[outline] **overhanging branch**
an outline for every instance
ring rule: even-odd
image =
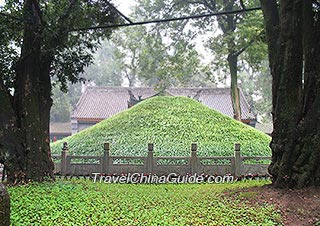
[[[239,0],[240,2],[240,4],[243,10],[244,9],[245,11],[246,8],[244,4],[243,0]]]
[[[90,27],[84,27],[69,29],[69,32],[76,31],[95,30],[102,29],[106,29],[124,27],[135,26],[142,25],[160,23],[166,23],[176,21],[195,19],[199,19],[207,17],[211,17],[216,16],[216,17],[224,15],[238,14],[259,10],[261,10],[261,6],[257,7],[243,9],[227,11],[217,12],[205,14],[189,16],[180,17],[174,18],[162,19],[146,21],[137,22],[133,22],[113,6],[111,5],[122,17],[126,19],[129,23],[121,24],[105,25]],[[21,19],[4,13],[0,12],[0,16],[5,16],[9,18],[23,22],[25,21]],[[76,1],[74,0],[72,1],[71,1],[70,5],[67,11],[71,9],[73,5]],[[68,12],[61,16],[63,17],[68,16]]]
[[[121,12],[112,4],[108,1],[105,2],[112,8],[122,17],[128,22],[131,24],[133,23],[130,19]]]
[[[320,3],[316,0],[314,0],[313,3],[314,4],[318,7],[320,7]]]
[[[22,22],[24,22],[24,20],[20,18],[13,16],[12,15],[1,12],[0,11],[0,16],[3,16],[8,18],[9,19],[16,20]]]
[[[176,21],[186,20],[193,19],[199,19],[207,17],[220,16],[224,15],[237,14],[249,12],[259,10],[261,10],[261,7],[255,7],[251,8],[238,10],[227,11],[217,12],[199,15],[187,16],[182,17],[174,18],[163,19],[146,21],[129,23],[124,24],[104,25],[91,27],[87,27],[70,29],[70,32],[75,31],[93,30],[114,28],[125,27],[133,26],[150,24],[161,23],[166,23]]]
[[[245,51],[253,44],[256,39],[257,38],[261,36],[263,32],[264,31],[260,32],[258,32],[260,33],[253,38],[242,48],[238,51],[232,54],[233,55],[238,57],[240,55]]]
[[[279,28],[279,14],[277,2],[276,0],[260,0],[264,17],[265,33],[266,31],[267,42],[269,46],[269,58],[271,67],[273,67],[275,63],[274,59],[277,55],[278,48]]]

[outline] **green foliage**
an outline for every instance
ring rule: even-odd
[[[264,40],[263,19],[262,12],[258,11],[247,13],[240,19],[227,17],[226,19],[218,18],[218,23],[220,27],[227,23],[233,24],[233,27],[228,27],[221,33],[210,38],[207,44],[207,47],[214,52],[214,57],[213,64],[216,70],[224,70],[228,75],[229,71],[227,59],[229,54],[234,54],[239,56],[238,65],[238,71],[243,71],[245,67],[249,67],[255,71],[260,69],[262,61],[267,59],[267,47]]]
[[[84,72],[80,75],[87,83],[94,84],[100,86],[121,86],[123,79],[121,76],[121,71],[122,67],[121,63],[115,58],[115,54],[116,48],[110,41],[104,40],[101,45],[101,46],[93,56],[94,57],[93,64],[88,67],[84,68]],[[75,106],[81,95],[82,83],[77,83],[73,84],[70,82],[66,83],[68,88],[67,93],[63,92],[59,90],[57,85],[53,87],[52,93],[53,105],[51,109],[51,113],[50,118],[52,122],[65,122],[70,121],[70,115],[71,111]],[[56,78],[54,83],[58,83]]]
[[[0,78],[4,78],[2,79],[5,80],[5,85],[7,89],[13,87],[14,79],[14,75],[13,62],[17,62],[19,54],[18,55],[19,50],[13,46],[17,45],[20,40],[19,38],[21,34],[20,30],[21,32],[22,27],[20,21],[16,21],[7,17],[1,16],[0,17],[0,73]],[[0,7],[0,12],[5,10]]]
[[[155,154],[163,156],[190,156],[190,145],[194,142],[198,144],[199,148],[198,154],[201,156],[233,156],[234,143],[240,143],[242,148],[242,154],[252,156],[270,156],[271,154],[269,147],[270,138],[266,135],[250,127],[208,108],[200,103],[189,98],[181,97],[170,97],[155,97],[142,102],[135,106],[77,134],[54,143],[51,146],[52,152],[56,154],[60,154],[63,142],[68,142],[71,154],[103,155],[103,142],[111,142],[111,154],[118,155],[147,155],[147,143],[154,143],[155,147]]]
[[[251,204],[246,199],[245,193],[242,197],[230,198],[222,194],[228,190],[232,192],[240,188],[261,186],[267,182],[243,182],[231,184],[173,184],[151,185],[140,184],[136,185],[130,184],[102,184],[82,180],[58,181],[54,183],[37,183],[16,187],[8,187],[11,199],[11,224],[16,225],[130,225],[253,225],[279,225],[281,217],[279,212],[272,205],[266,204],[262,206]],[[254,196],[251,192],[248,196]]]
[[[86,68],[83,76],[87,80],[85,81],[91,82],[99,86],[121,86],[123,79],[121,73],[122,66],[122,62],[118,61],[115,56],[116,52],[116,46],[108,40],[104,40],[101,45],[101,46],[94,55],[93,64]]]
[[[198,86],[211,83],[206,79],[207,73],[211,72],[200,60],[202,56],[194,49],[195,45],[192,40],[194,35],[187,26],[188,21],[177,22],[153,25],[146,27],[132,27],[123,29],[114,33],[113,40],[118,46],[118,51],[117,58],[123,62],[123,71],[125,76],[129,81],[129,85],[132,86],[136,83],[140,82],[148,86],[152,86],[163,91],[166,87],[175,86]],[[130,17],[137,21],[149,20],[154,17],[153,12],[164,4],[164,2],[140,1],[135,8],[133,13]]]
[[[114,57],[121,63],[121,69],[124,78],[128,79],[128,84],[130,87],[135,85],[138,80],[139,66],[138,67],[140,55],[145,51],[144,45],[145,47],[145,42],[142,41],[143,36],[146,35],[145,27],[140,26],[140,27],[129,28],[125,28],[116,32],[112,37],[112,41],[117,47]],[[149,60],[149,58],[143,60]]]
[[[97,49],[102,39],[110,36],[113,29],[103,29],[91,31],[76,31],[72,32],[73,29],[93,26],[113,24],[122,21],[107,1],[77,1],[61,0],[47,1],[41,0],[39,3],[39,10],[42,16],[42,28],[40,36],[41,40],[41,55],[44,72],[49,67],[51,76],[55,76],[60,83],[63,90],[67,90],[67,81],[74,83],[82,80],[79,76],[84,70],[85,67],[92,63],[92,55]],[[0,61],[0,67],[1,77],[5,82],[8,88],[12,88],[15,77],[14,71],[19,61],[19,49],[23,49],[23,23],[29,19],[23,7],[25,1],[19,1],[7,0],[0,11],[20,19],[20,21],[13,19],[8,19],[9,17],[0,16],[0,51],[2,58]]]
[[[227,72],[228,70],[227,58],[228,54],[241,54],[243,48],[245,51],[243,55],[240,55],[242,61],[246,61],[246,64],[256,69],[258,68],[262,59],[266,59],[267,53],[263,29],[263,19],[261,11],[254,11],[241,14],[231,14],[214,17],[208,17],[201,19],[173,23],[168,25],[159,25],[160,28],[163,33],[176,38],[185,32],[184,28],[188,25],[189,29],[187,34],[184,35],[184,39],[190,42],[200,34],[210,34],[211,36],[208,41],[207,46],[214,54],[214,59],[213,66],[215,71],[223,69]],[[157,19],[170,18],[182,16],[197,15],[207,13],[221,12],[225,11],[238,10],[242,9],[240,2],[236,0],[222,1],[204,1],[192,0],[188,1],[172,0],[167,1],[153,0],[146,0],[141,2],[137,11],[141,15],[143,15],[148,18]],[[259,6],[259,1],[254,0],[252,1],[243,1],[247,8]],[[242,70],[239,66],[238,71]]]
[[[143,83],[152,86],[166,87],[171,85],[180,86],[214,86],[218,82],[224,82],[231,75],[237,83],[237,72],[241,72],[239,78],[242,83],[247,98],[252,100],[256,94],[249,86],[253,86],[262,91],[257,95],[263,98],[257,102],[257,110],[266,120],[270,120],[270,93],[265,92],[269,84],[264,73],[266,67],[264,63],[267,59],[267,48],[265,41],[262,12],[258,10],[241,14],[235,14],[185,21],[179,21],[151,26],[147,28],[131,28],[120,33],[115,37],[121,40],[118,44],[128,51],[122,57],[123,59],[128,56],[128,52],[134,53],[134,59],[124,68],[129,68],[131,77],[139,78]],[[164,1],[158,0],[145,0],[139,2],[132,16],[136,20],[161,19],[223,11],[238,10],[243,8],[238,0],[221,1],[205,1],[191,0],[187,1],[175,0]],[[212,53],[212,60],[207,66],[199,62],[200,56],[195,49],[194,40],[199,41],[199,35],[204,38],[206,49]],[[258,6],[260,1],[242,1],[247,8]],[[237,61],[231,65],[227,60],[229,55],[237,55]],[[237,68],[235,72],[230,72],[233,67]],[[245,71],[249,75],[244,75]],[[136,47],[139,42],[139,48]]]

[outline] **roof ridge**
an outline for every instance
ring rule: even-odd
[[[155,90],[154,87],[145,87],[147,86],[141,87],[134,87],[116,86],[91,86],[91,85],[84,88],[87,90],[105,89],[124,89],[122,90],[129,89],[150,89]],[[204,90],[230,90],[230,87],[171,87],[167,89],[169,90],[172,89],[185,89]]]
[[[87,88],[89,87],[85,87],[85,89],[83,93],[81,95],[78,101],[75,106],[72,110],[70,117],[73,118],[75,113],[80,105],[84,100],[87,96],[88,95],[84,95],[87,93]]]
[[[128,91],[132,91],[135,96],[145,99],[154,96],[158,91],[151,87],[134,87],[112,86],[87,86],[81,96],[71,114],[71,118],[82,118],[86,115],[91,115],[88,117],[106,117],[127,108],[129,97]],[[199,96],[199,100],[211,108],[216,110],[220,109],[221,112],[232,117],[230,107],[232,108],[229,102],[231,101],[230,95],[230,87],[225,87],[221,88],[217,87],[191,87],[187,88],[183,87],[173,87],[165,90],[173,96],[180,96],[195,97],[200,90],[202,94]],[[240,90],[240,100],[243,107],[241,117],[242,119],[255,118],[255,114],[252,113],[252,110],[241,89]],[[218,105],[214,103],[218,101]]]
[[[241,96],[242,96],[242,99],[247,106],[250,111],[251,113],[252,111],[251,107],[246,98],[243,92],[242,88],[239,87],[239,91]]]

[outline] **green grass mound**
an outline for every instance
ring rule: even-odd
[[[110,142],[111,155],[143,156],[147,156],[147,143],[154,143],[155,151],[155,155],[160,156],[189,156],[191,143],[198,143],[198,156],[232,156],[235,142],[241,144],[242,155],[255,156],[259,155],[264,156],[270,156],[271,152],[269,147],[270,137],[259,131],[211,109],[196,101],[189,98],[181,97],[154,97],[143,102],[98,124],[76,134],[54,143],[51,146],[53,154],[60,154],[63,142],[67,142],[69,146],[69,153],[79,155],[102,155],[103,151],[103,143]]]

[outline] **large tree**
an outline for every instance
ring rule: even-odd
[[[238,85],[238,71],[240,71],[239,59],[246,60],[247,64],[251,66],[259,64],[261,60],[265,58],[266,51],[263,42],[263,30],[262,15],[260,11],[250,13],[227,14],[214,17],[208,17],[204,19],[191,22],[188,25],[195,34],[209,32],[213,36],[206,45],[213,53],[215,57],[213,64],[213,69],[227,71],[231,79],[231,94],[234,113],[234,118],[241,121],[241,116],[240,97]],[[227,11],[240,10],[248,7],[257,6],[258,1],[222,0],[170,0],[166,1],[158,0],[144,0],[143,3],[145,11],[153,18],[167,18],[180,16],[195,15]]]
[[[163,23],[145,27],[130,27],[116,31],[112,39],[118,47],[116,57],[123,62],[123,66],[122,71],[129,82],[129,86],[133,86],[140,83],[141,84],[154,87],[163,90],[170,86],[190,86],[203,85],[209,70],[200,60],[200,54],[196,51],[191,37],[193,34],[186,29],[187,21],[174,22],[163,24]],[[148,1],[141,1],[134,9],[133,13],[129,17],[135,21],[140,21],[147,20],[152,18],[153,11],[149,8]],[[152,7],[157,7],[157,4]]]
[[[5,163],[9,182],[14,183],[25,182],[30,180],[41,181],[48,177],[52,176],[53,165],[50,154],[49,140],[49,116],[52,103],[51,94],[51,77],[55,75],[64,87],[67,81],[75,82],[79,80],[78,73],[83,72],[83,68],[91,62],[93,51],[97,48],[100,38],[107,37],[111,34],[111,30],[103,30],[75,32],[69,32],[79,26],[86,27],[114,23],[118,18],[108,1],[70,0],[41,1],[37,0],[13,1],[6,1],[5,7],[0,11],[9,16],[1,16],[0,49],[1,54],[0,69],[0,100],[1,104],[0,113],[0,161]]]
[[[276,0],[260,0],[263,10],[269,50],[269,57],[271,72],[273,79],[273,118],[274,128],[271,145],[272,151],[272,162],[269,168],[274,186],[282,188],[301,188],[307,186],[320,185],[320,44],[319,40],[320,32],[320,21],[319,17],[320,3],[314,0],[280,0],[278,5]]]

